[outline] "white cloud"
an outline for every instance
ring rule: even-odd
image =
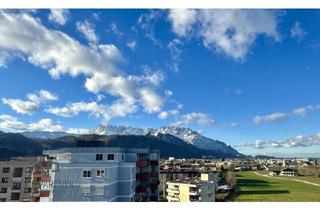
[[[192,113],[186,114],[182,116],[182,120],[177,121],[173,123],[172,124],[172,125],[177,126],[186,126],[190,124],[191,123],[196,123],[200,125],[209,125],[214,123],[216,121],[208,115],[204,113],[198,113],[194,112]]]
[[[76,24],[77,30],[82,33],[87,40],[91,43],[96,43],[100,40],[99,39],[95,32],[95,25],[91,23],[87,20],[83,21],[78,21]]]
[[[197,21],[197,12],[196,10],[186,9],[173,9],[169,11],[168,19],[172,22],[172,29],[178,36],[182,36],[182,37],[187,35],[191,32],[193,28],[193,24]]]
[[[12,109],[18,113],[31,115],[32,114],[38,111],[39,111],[41,105],[50,101],[58,100],[58,97],[54,94],[46,90],[41,90],[35,93],[31,93],[27,94],[28,101],[27,99],[26,101],[19,99],[12,99],[2,98],[3,103],[9,105]]]
[[[128,48],[132,50],[133,51],[135,51],[137,47],[137,42],[135,40],[131,40],[127,42],[127,44]]]
[[[171,55],[172,61],[173,62],[172,65],[173,70],[177,72],[178,70],[179,72],[179,67],[180,57],[182,53],[182,50],[178,47],[182,45],[182,42],[178,39],[173,39],[172,42],[171,40],[167,46],[167,47],[169,50]]]
[[[274,113],[273,113],[269,115],[263,116],[258,115],[254,118],[254,122],[257,124],[260,124],[264,122],[275,121],[279,121],[284,120],[287,116],[287,114],[278,112]]]
[[[70,128],[65,132],[69,133],[74,134],[88,134],[89,130],[84,128]]]
[[[122,36],[123,34],[118,28],[117,24],[113,22],[111,23],[110,24],[110,28],[113,33],[118,36]]]
[[[302,28],[300,23],[299,22],[295,22],[294,26],[291,28],[290,32],[291,38],[295,39],[300,42],[301,41],[304,39],[307,34],[307,32]]]
[[[114,105],[115,109],[119,107],[119,100],[123,104],[131,104],[134,108],[137,104],[141,104],[145,110],[152,111],[161,111],[163,100],[154,90],[155,87],[154,80],[147,79],[146,75],[138,76],[132,75],[128,75],[117,66],[123,58],[117,47],[111,44],[99,44],[91,43],[89,46],[83,45],[63,32],[49,29],[41,23],[39,19],[35,18],[29,14],[21,12],[10,12],[0,11],[0,25],[5,25],[9,27],[0,27],[0,49],[10,52],[18,52],[27,58],[27,61],[36,66],[47,70],[52,78],[57,79],[64,75],[68,75],[73,77],[82,76],[86,77],[84,86],[90,93],[99,94],[107,93],[117,98]],[[94,41],[95,38],[88,38]],[[155,107],[150,106],[155,105]]]
[[[50,9],[50,13],[48,17],[48,19],[52,22],[56,23],[60,25],[65,25],[68,20],[69,20],[70,16],[70,14],[68,10],[66,9]]]
[[[125,101],[121,100],[109,105],[99,104],[95,102],[82,102],[68,103],[66,106],[62,107],[52,107],[47,109],[46,112],[60,116],[67,117],[71,117],[78,116],[81,112],[85,112],[90,114],[90,116],[95,116],[93,117],[101,118],[106,121],[110,120],[111,118],[118,117],[123,117],[127,115],[128,114],[133,113],[135,112],[137,107],[134,103],[134,101],[127,100]]]
[[[308,105],[304,107],[302,107],[295,109],[292,110],[293,114],[303,117],[306,117],[309,112],[315,110],[313,109],[317,109],[320,108],[320,105]]]
[[[144,106],[145,111],[149,113],[158,112],[162,111],[161,110],[161,108],[164,102],[162,98],[158,96],[155,92],[149,89],[141,89],[140,92],[141,97],[142,101],[142,103]]]
[[[270,140],[257,140],[253,143],[243,143],[237,146],[238,147],[242,147],[261,148],[281,148],[304,147],[318,145],[320,145],[320,135],[316,133],[316,135],[305,136],[299,135],[283,140],[276,140],[278,141]]]
[[[240,61],[244,60],[249,52],[251,47],[259,35],[264,35],[273,39],[278,42],[281,40],[280,36],[277,30],[277,23],[278,13],[268,10],[220,10],[204,9],[202,10],[171,10],[169,13],[169,20],[171,21],[173,29],[177,36],[182,37],[190,38],[194,37],[202,39],[204,46],[207,48],[223,54],[235,60]],[[197,34],[190,33],[191,29]],[[194,17],[189,19],[188,15]]]
[[[180,113],[179,108],[178,106],[177,109],[173,109],[166,111],[162,111],[158,114],[158,118],[164,120],[171,116],[175,116],[179,114]]]
[[[150,12],[143,14],[138,18],[137,25],[145,32],[145,36],[153,42],[153,44],[158,46],[162,48],[163,46],[160,40],[159,40],[155,37],[155,33],[154,33],[156,22],[163,16],[164,12],[161,10],[151,10]]]
[[[8,132],[14,132],[33,131],[47,131],[51,132],[56,131],[63,131],[63,127],[61,125],[57,124],[52,120],[47,118],[39,120],[38,122],[28,123],[27,123],[20,121],[16,118],[9,115],[0,115],[0,129],[1,129]]]

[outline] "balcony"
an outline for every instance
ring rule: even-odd
[[[172,194],[176,193],[179,193],[179,189],[177,188],[169,188],[165,190],[169,193],[174,193]]]
[[[139,160],[136,162],[136,166],[139,167],[147,167],[148,165],[148,161],[146,160]]]
[[[158,166],[159,162],[156,160],[151,160],[150,163],[151,166]]]
[[[158,177],[158,172],[151,172],[150,174],[150,178]]]
[[[144,173],[140,173],[136,174],[136,179],[148,179],[149,177],[149,173],[145,172]]]
[[[135,189],[136,193],[146,193],[148,191],[148,187],[145,187],[140,186],[136,187],[136,191]]]
[[[170,202],[178,202],[181,200],[179,198],[170,196],[167,196],[167,200]]]
[[[200,195],[200,192],[198,191],[191,191],[190,190],[189,195],[193,195],[196,196]]]

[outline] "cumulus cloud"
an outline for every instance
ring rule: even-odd
[[[70,128],[65,132],[72,134],[88,134],[89,130],[84,128]]]
[[[306,117],[309,112],[314,110],[315,109],[319,109],[320,107],[320,105],[309,105],[295,109],[292,110],[293,114],[303,117]]]
[[[235,147],[242,147],[261,148],[281,148],[304,147],[318,145],[320,145],[320,134],[316,134],[316,135],[305,136],[299,135],[283,140],[275,140],[277,141],[271,140],[257,140],[253,143],[243,143]]]
[[[83,21],[78,21],[76,24],[77,30],[82,33],[87,40],[92,43],[97,43],[99,39],[95,32],[95,25],[91,23],[87,20]]]
[[[277,42],[281,42],[281,38],[277,30],[277,25],[279,13],[269,10],[238,10],[240,9],[232,10],[212,10],[208,9],[198,10],[175,9],[169,11],[168,18],[172,25],[172,29],[178,37],[192,38],[193,37],[201,39],[205,47],[216,52],[221,53],[235,60],[240,61],[244,60],[249,52],[251,47],[257,38],[262,35],[273,39]],[[190,33],[192,29],[196,33]]]
[[[135,107],[139,104],[148,112],[160,112],[163,104],[163,98],[155,92],[154,80],[144,79],[145,75],[138,76],[134,75],[128,75],[122,70],[118,68],[118,64],[123,60],[122,55],[116,46],[112,44],[105,44],[91,43],[89,46],[83,45],[76,40],[64,33],[60,31],[49,29],[42,24],[40,20],[27,13],[21,12],[14,12],[0,11],[0,25],[6,25],[7,27],[0,27],[0,50],[4,50],[8,52],[19,52],[26,58],[28,62],[36,66],[47,70],[52,78],[58,79],[62,76],[67,75],[74,77],[81,76],[85,77],[85,82],[84,87],[90,92],[98,95],[106,93],[116,98],[114,104],[107,105],[119,112],[121,105],[125,105],[129,104]],[[93,29],[84,22],[77,23],[83,32]],[[88,39],[96,43],[97,39],[90,35]]]
[[[191,123],[196,123],[200,125],[209,125],[214,123],[216,121],[208,115],[204,113],[197,112],[193,112],[193,113],[186,114],[182,116],[182,119],[173,123],[172,124],[172,125],[177,126],[186,126],[190,124]]]
[[[291,28],[290,32],[291,38],[295,39],[300,42],[301,41],[304,39],[307,34],[307,32],[302,28],[300,23],[299,22],[295,22],[294,26]]]
[[[284,120],[287,116],[288,115],[284,113],[276,112],[277,113],[273,113],[269,115],[263,116],[258,115],[254,117],[254,121],[256,124],[260,124],[264,122],[280,121]]]
[[[191,32],[193,28],[193,24],[197,21],[197,12],[196,10],[188,9],[173,9],[169,11],[169,13],[168,18],[171,23],[172,21],[172,29],[175,34],[182,37],[187,35]]]
[[[66,9],[50,9],[50,13],[48,17],[48,19],[52,22],[56,23],[60,25],[65,25],[68,20],[69,20],[70,16],[70,14],[68,10]]]
[[[46,90],[40,90],[40,91],[33,93],[26,94],[28,99],[29,100],[13,99],[2,98],[2,102],[7,105],[9,105],[12,109],[18,113],[31,115],[36,112],[39,111],[41,105],[46,103],[50,101],[58,100],[58,96]]]
[[[51,132],[58,131],[63,131],[63,127],[61,125],[57,124],[52,120],[47,118],[39,120],[38,122],[26,123],[18,120],[17,118],[10,115],[0,115],[0,129],[1,129],[8,132],[14,132],[33,131],[47,131]]]
[[[90,116],[93,116],[99,118],[103,118],[103,120],[107,121],[115,117],[123,117],[130,113],[134,113],[135,112],[137,107],[136,106],[133,101],[128,100],[122,101],[121,100],[109,105],[99,104],[96,102],[89,102],[89,103],[81,101],[82,102],[68,103],[66,106],[62,107],[52,107],[47,109],[46,112],[60,116],[67,117],[71,117],[78,116],[81,112],[85,112],[90,114]]]

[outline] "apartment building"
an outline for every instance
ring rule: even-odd
[[[98,145],[102,147],[87,147],[67,148],[56,150],[49,150],[43,152],[52,163],[52,167],[47,177],[43,178],[44,180],[41,185],[41,196],[40,201],[122,201],[126,202],[139,201],[157,201],[159,194],[158,190],[159,178],[159,151],[146,149],[134,149],[105,147]]]
[[[44,170],[43,167],[45,165],[44,157],[18,157],[18,158],[6,161],[0,161],[0,201],[3,202],[22,202],[39,201],[40,197],[40,188],[41,176],[43,176],[39,172]]]
[[[215,201],[215,197],[216,183],[214,179],[214,174],[212,173],[208,173],[210,174],[201,174],[201,177],[197,179],[188,179],[172,181],[167,182],[167,188],[166,190],[168,194],[166,198],[167,198],[168,202],[213,202]]]

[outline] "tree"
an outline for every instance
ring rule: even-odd
[[[230,171],[229,170],[226,174],[226,175],[225,179],[228,184],[233,187],[236,185],[236,177],[234,172]]]

